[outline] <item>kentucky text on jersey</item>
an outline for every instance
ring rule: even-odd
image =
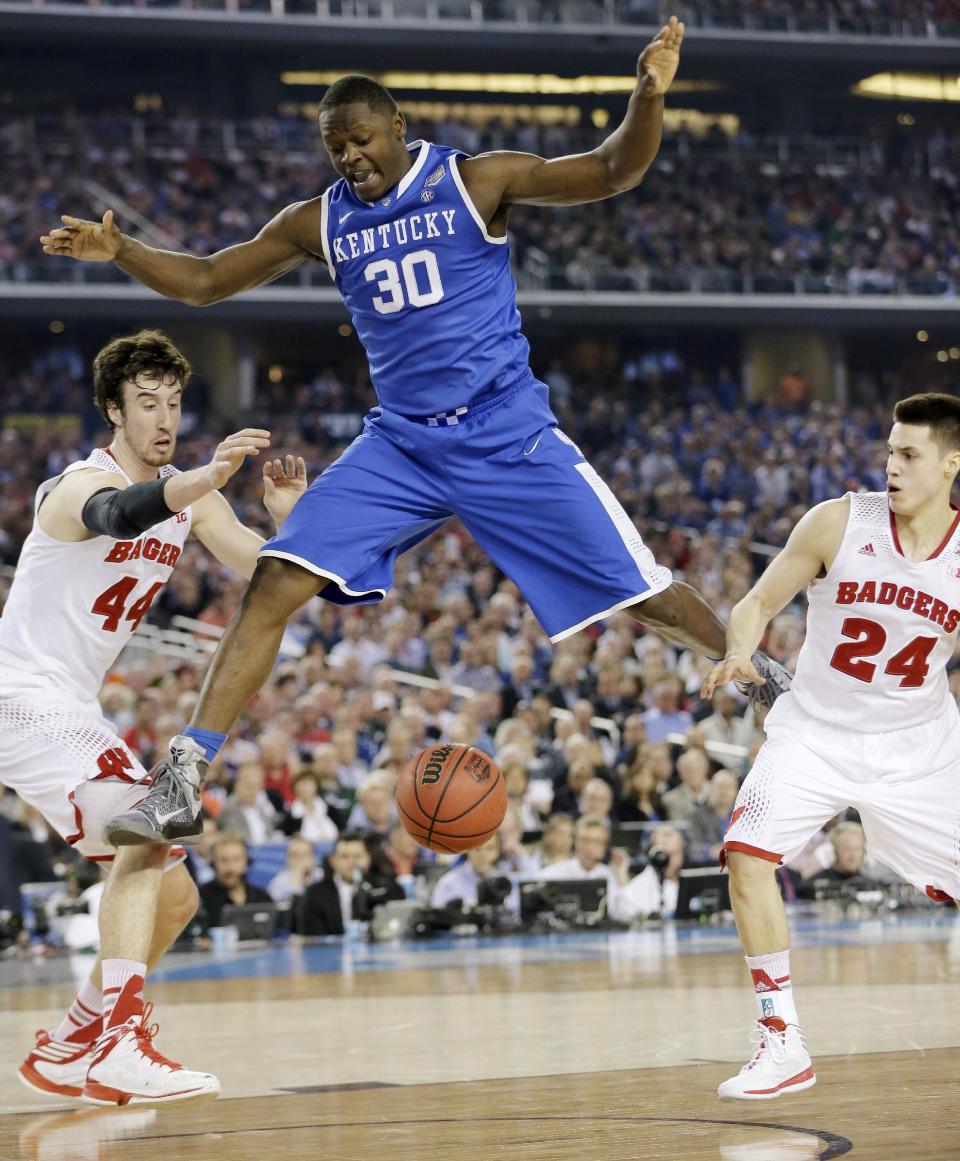
[[[842,605],[863,603],[894,606],[902,610],[912,612],[943,627],[947,634],[953,634],[960,625],[960,611],[950,608],[945,602],[909,585],[898,585],[892,582],[878,582],[870,580],[864,582],[852,581],[838,581],[836,603]]]
[[[411,166],[391,193],[371,204],[363,202],[344,179],[336,182],[322,194],[320,210],[323,255],[367,355],[371,379],[382,409],[420,419],[449,413],[533,382],[528,345],[521,332],[507,238],[490,234],[460,175],[460,151],[425,142],[410,144]]]
[[[411,214],[388,223],[345,233],[334,238],[333,250],[337,263],[343,263],[382,250],[388,250],[395,246],[404,246],[411,240],[416,242],[455,235],[454,221],[456,209]]]
[[[113,542],[103,561],[109,563],[121,563],[138,559],[142,556],[147,560],[155,561],[159,564],[174,567],[181,556],[181,548],[176,545],[158,540],[154,537],[141,537],[135,541],[119,540]]]

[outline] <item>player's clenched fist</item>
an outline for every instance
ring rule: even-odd
[[[262,429],[243,429],[226,438],[219,444],[207,469],[208,478],[215,489],[221,488],[237,471],[246,457],[259,455],[260,450],[270,446],[270,432]]]
[[[93,261],[112,261],[118,255],[124,237],[114,222],[113,210],[106,210],[101,222],[88,221],[65,215],[60,216],[63,225],[40,237],[44,253],[70,257],[78,260]]]

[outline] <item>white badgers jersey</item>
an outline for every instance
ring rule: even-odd
[[[792,692],[803,710],[819,719],[868,733],[886,732],[917,725],[957,710],[948,685],[946,667],[953,654],[960,618],[960,511],[938,549],[927,559],[916,563],[903,556],[886,493],[848,494],[849,516],[841,546],[827,574],[809,585],[806,639],[800,652]]]
[[[79,542],[63,542],[50,537],[40,528],[37,515],[45,498],[66,473],[92,467],[112,472],[128,479],[110,453],[98,448],[85,460],[69,465],[62,474],[43,483],[36,493],[34,521],[22,551],[0,625],[0,686],[14,689],[27,674],[30,682],[63,689],[83,700],[95,700],[106,673],[150,609],[181,554],[191,526],[190,508],[176,514],[131,541],[98,536]],[[178,470],[168,466],[160,469],[160,476],[174,475]]]

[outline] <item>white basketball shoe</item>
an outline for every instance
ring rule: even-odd
[[[759,1021],[751,1037],[755,1047],[754,1054],[737,1075],[722,1083],[718,1089],[718,1096],[725,1099],[764,1100],[776,1098],[787,1093],[798,1092],[815,1085],[816,1079],[804,1037],[799,1026],[776,1020],[772,1025]]]
[[[153,1046],[153,1038],[158,1030],[157,1024],[148,1025],[153,1005],[146,1004],[142,1014],[132,1016],[124,1023],[105,1029],[95,1044],[82,1095],[85,1101],[100,1105],[157,1104],[219,1096],[221,1082],[211,1074],[188,1070],[181,1065],[162,1056]]]
[[[49,1031],[41,1030],[36,1033],[36,1044],[18,1068],[18,1079],[27,1087],[44,1095],[59,1097],[80,1097],[83,1091],[88,1068],[91,1061],[94,1041],[84,1043],[56,1040]]]

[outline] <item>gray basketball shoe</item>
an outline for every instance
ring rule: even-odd
[[[792,676],[784,667],[762,652],[757,651],[753,654],[751,659],[759,674],[766,679],[763,685],[758,685],[748,681],[736,681],[737,688],[747,696],[750,706],[754,708],[760,707],[768,709],[772,707],[777,698],[790,689],[792,682]]]
[[[105,827],[106,841],[115,846],[123,846],[160,843],[196,844],[202,835],[201,792],[208,764],[203,747],[190,737],[179,735],[172,738],[169,745],[170,759],[158,763],[151,771],[153,783],[148,793],[133,809],[109,820]]]

